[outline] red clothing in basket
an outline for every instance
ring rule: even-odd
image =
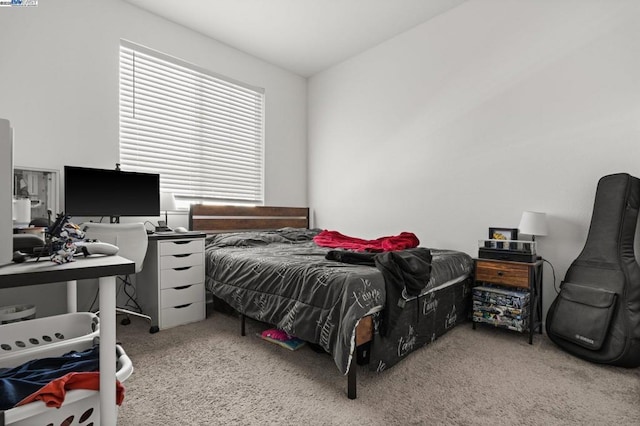
[[[49,407],[60,408],[63,403],[67,391],[76,389],[99,390],[99,372],[72,372],[53,380],[39,390],[33,393],[22,400],[15,406],[20,406],[34,401],[41,400]],[[120,381],[116,381],[116,401],[117,405],[121,405],[124,398],[124,387]]]

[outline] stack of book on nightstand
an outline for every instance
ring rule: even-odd
[[[478,322],[491,324],[495,326],[517,331],[522,332],[528,329],[529,301],[529,292],[489,286],[473,287],[473,321]]]

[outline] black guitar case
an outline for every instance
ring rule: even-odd
[[[625,173],[603,176],[598,183],[595,199],[592,219],[584,248],[568,269],[559,294],[551,305],[546,318],[546,331],[551,340],[566,351],[588,361],[625,367],[636,367],[640,365],[640,268],[634,254],[634,241],[640,204],[640,180]]]

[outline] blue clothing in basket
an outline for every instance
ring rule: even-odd
[[[99,371],[99,346],[95,344],[93,348],[80,352],[72,351],[60,357],[52,357],[32,360],[14,368],[6,369],[0,369],[0,410],[7,410],[12,408],[20,401],[38,390],[53,380],[72,372],[82,372]]]

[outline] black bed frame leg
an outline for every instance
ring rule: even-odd
[[[241,336],[245,336],[246,335],[245,330],[245,316],[242,314],[240,314],[240,330]]]
[[[357,395],[356,388],[357,390],[356,381],[356,366],[353,359],[348,372],[347,378],[348,382],[347,387],[348,387],[347,391],[347,395],[349,399],[356,399]]]

